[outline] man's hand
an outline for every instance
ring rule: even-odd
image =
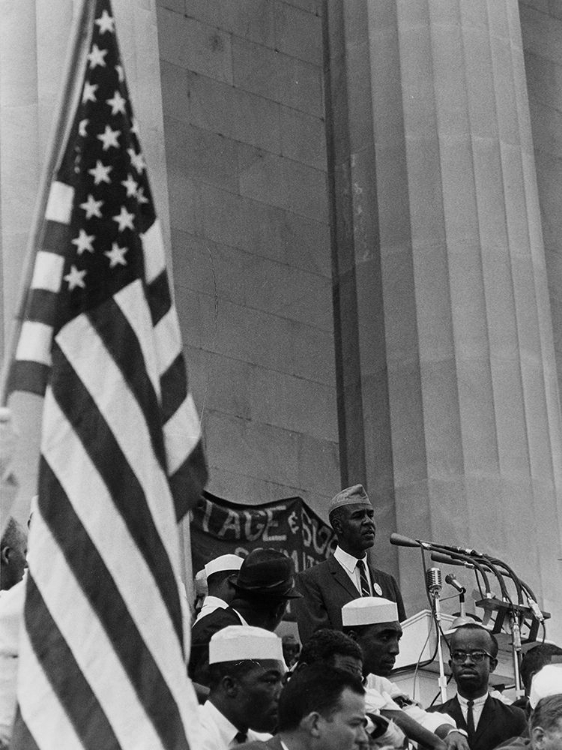
[[[467,738],[466,739],[465,735],[456,730],[451,731],[443,738],[448,750],[470,750]]]

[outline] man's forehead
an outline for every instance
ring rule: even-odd
[[[342,506],[342,510],[348,518],[354,515],[361,515],[366,514],[371,516],[374,515],[374,509],[372,505],[368,505],[364,503],[357,503],[353,504]]]
[[[399,622],[395,621],[390,622],[386,622],[373,624],[367,627],[368,629],[366,633],[367,636],[375,636],[388,631],[402,635],[402,628]]]
[[[491,642],[491,637],[488,631],[482,628],[474,628],[466,629],[460,628],[454,632],[451,638],[451,646],[454,648],[460,648],[472,645],[488,648]]]
[[[253,667],[252,672],[259,675],[271,672],[284,673],[285,667],[283,663],[275,659],[261,659],[257,660],[252,660]]]

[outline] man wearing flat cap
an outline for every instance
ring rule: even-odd
[[[291,559],[277,550],[269,549],[256,549],[249,553],[243,562],[238,574],[230,580],[235,592],[229,607],[217,609],[194,624],[192,631],[192,642],[189,669],[190,676],[196,683],[208,686],[209,682],[208,665],[209,641],[215,633],[230,625],[250,625],[272,631],[279,625],[285,611],[288,600],[301,598],[294,586],[294,566]]]
[[[247,742],[263,739],[254,732],[269,733],[274,731],[278,722],[277,709],[285,670],[281,639],[273,633],[257,627],[237,625],[229,626],[214,634],[209,645],[210,694],[204,705],[199,708],[201,735],[200,750],[225,750]]]
[[[368,711],[380,711],[383,716],[394,721],[412,741],[432,750],[469,750],[466,731],[458,728],[450,715],[429,713],[407,695],[389,679],[399,652],[399,642],[402,635],[402,629],[398,619],[397,603],[380,597],[363,597],[348,603],[342,609],[342,620],[345,633],[356,641],[363,654],[363,673],[366,690],[366,705]]]
[[[373,507],[362,485],[355,485],[341,491],[330,501],[329,520],[338,540],[338,545],[333,555],[329,559],[298,574],[296,584],[303,598],[295,602],[294,606],[301,642],[305,644],[315,631],[324,628],[342,630],[341,610],[344,605],[360,596],[382,596],[397,603],[400,621],[406,617],[401,593],[394,577],[370,565],[366,552],[374,545],[376,532]]]

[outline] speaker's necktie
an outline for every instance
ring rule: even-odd
[[[474,735],[475,731],[474,715],[473,711],[474,701],[472,700],[468,700],[467,705],[467,729],[470,738]]]
[[[359,570],[360,580],[360,588],[362,597],[366,596],[368,597],[372,595],[368,579],[367,578],[364,561],[359,559],[357,562],[357,569]]]
[[[235,735],[234,739],[235,743],[240,744],[247,742],[248,737],[247,732],[240,731]]]

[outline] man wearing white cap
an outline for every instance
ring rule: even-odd
[[[223,609],[227,609],[233,598],[234,594],[234,589],[230,586],[229,581],[230,576],[240,570],[243,560],[240,556],[232,554],[226,554],[218,557],[207,563],[204,567],[208,593],[203,603],[203,605],[195,621],[197,622],[207,615],[219,608]]]
[[[458,730],[453,719],[444,714],[430,714],[404,694],[397,685],[387,679],[393,669],[399,650],[399,641],[402,635],[402,629],[398,620],[398,610],[395,602],[382,598],[364,597],[345,604],[342,610],[343,631],[356,640],[363,653],[363,672],[367,689],[366,700],[367,710],[379,710],[382,715],[394,720],[410,739],[435,750],[468,750],[466,731]]]
[[[208,699],[200,709],[201,732],[202,738],[201,750],[226,750],[248,741],[262,739],[256,732],[271,732],[277,727],[277,706],[282,684],[282,677],[285,671],[281,639],[273,633],[256,627],[233,624],[212,635],[209,646],[210,693]]]
[[[401,594],[395,579],[390,575],[370,565],[366,553],[375,544],[376,526],[373,507],[362,485],[355,485],[341,491],[332,499],[329,509],[329,520],[337,537],[338,545],[333,555],[325,561],[298,574],[296,584],[303,598],[294,604],[301,642],[305,644],[315,631],[324,628],[342,630],[341,607],[360,596],[380,596],[397,602],[400,621],[406,618]]]

